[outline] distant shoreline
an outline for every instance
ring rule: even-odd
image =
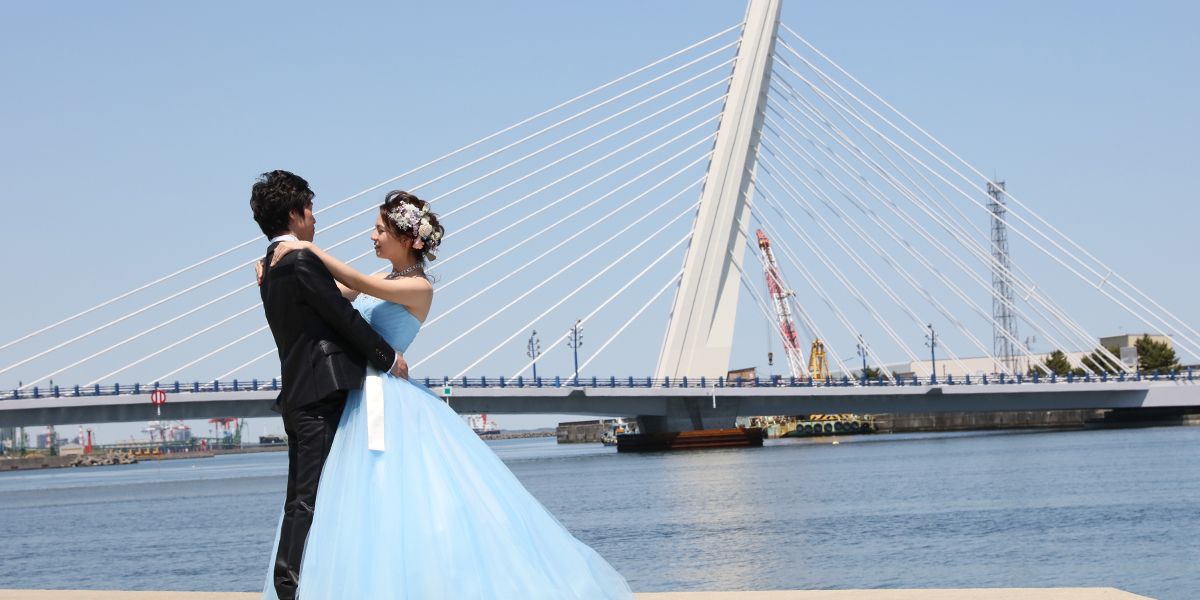
[[[77,463],[82,455],[67,455],[53,456],[37,453],[31,453],[24,456],[14,456],[10,455],[0,456],[0,472],[95,466],[110,466],[106,464],[87,465]],[[273,444],[271,445],[249,445],[239,448],[141,455],[135,454],[129,456],[136,462],[149,461],[210,458],[223,455],[251,454],[273,452],[284,452],[288,448],[286,444]],[[554,430],[523,430],[484,435],[479,436],[485,440],[501,440],[556,437]],[[125,453],[90,454],[94,458],[105,458],[109,456],[126,456]]]
[[[502,431],[498,433],[494,434],[481,435],[480,437],[485,440],[521,439],[526,438],[556,437],[556,432],[553,430],[536,430],[532,431],[518,431],[506,432]]]

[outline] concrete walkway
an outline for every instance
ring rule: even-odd
[[[1136,600],[1149,598],[1111,588],[1014,588],[1010,589],[870,590],[800,591],[724,592],[669,592],[636,594],[638,600]],[[256,593],[93,591],[40,590],[0,590],[0,600],[256,600],[262,596]]]

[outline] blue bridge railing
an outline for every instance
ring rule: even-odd
[[[939,378],[914,376],[893,380],[881,378],[871,379],[849,377],[817,379],[780,376],[748,378],[661,378],[625,376],[562,377],[514,378],[497,377],[417,378],[412,380],[432,388],[445,387],[468,388],[550,388],[561,387],[610,388],[661,388],[796,387],[894,387],[936,385],[1011,385],[1045,383],[1063,384],[1109,382],[1175,380],[1195,381],[1193,368],[1185,371],[1165,373],[1140,373],[1134,374],[1066,376],[1013,376],[1002,374]],[[114,384],[110,385],[34,387],[0,393],[0,400],[72,397],[89,397],[150,394],[157,390],[173,393],[235,392],[242,391],[279,391],[279,379],[261,380],[244,380],[192,382]]]

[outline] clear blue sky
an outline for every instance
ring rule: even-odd
[[[90,2],[4,3],[0,8],[0,60],[5,86],[0,98],[0,188],[4,294],[0,294],[0,343],[258,234],[246,207],[249,185],[260,171],[283,167],[305,175],[318,192],[318,204],[358,191],[736,23],[745,11],[742,2],[653,1],[484,3],[231,3]],[[1007,180],[1012,191],[1195,327],[1197,282],[1186,267],[1195,262],[1197,155],[1200,55],[1194,28],[1200,9],[1190,2],[1039,2],[971,3],[941,1],[817,3],[785,2],[784,21],[976,165]],[[1100,335],[1143,327],[1081,295],[1061,299]],[[760,317],[734,347],[737,364],[758,364],[766,341]],[[661,329],[630,331],[630,343],[657,350]],[[42,366],[0,375],[4,388],[44,372]],[[553,418],[501,417],[506,428],[548,424]],[[140,426],[105,426],[105,435],[124,437]],[[598,372],[633,370],[615,360],[597,364]],[[542,368],[566,374],[569,357]],[[274,426],[265,420],[252,426],[255,435]],[[4,365],[22,358],[0,352]],[[261,325],[257,312],[245,324]]]

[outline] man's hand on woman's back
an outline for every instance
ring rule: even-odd
[[[388,372],[392,375],[396,377],[407,379],[409,369],[406,360],[400,352],[396,352],[396,359],[391,370]]]

